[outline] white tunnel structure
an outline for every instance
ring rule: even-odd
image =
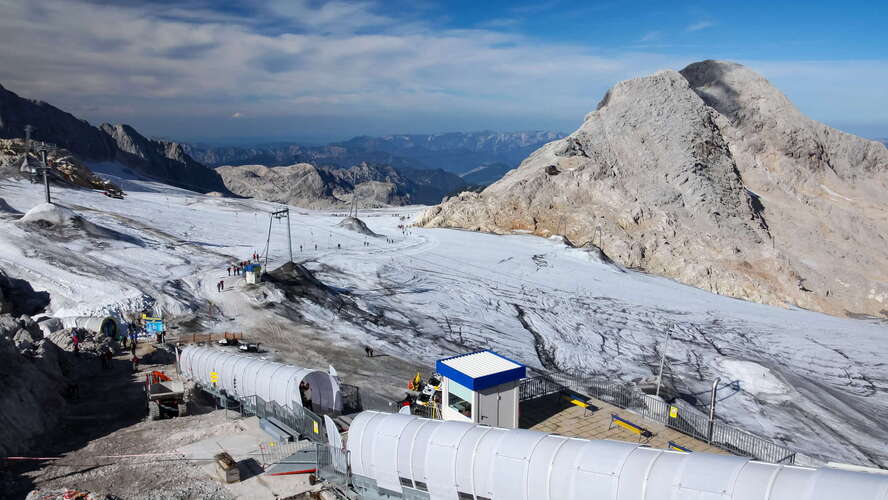
[[[100,333],[110,337],[115,337],[128,334],[128,329],[125,322],[113,316],[98,316],[94,317],[69,317],[59,318],[64,328],[81,328],[94,333]]]
[[[364,498],[394,497],[458,500],[794,500],[888,500],[888,475],[823,468],[818,469],[757,462],[741,457],[701,453],[688,453],[650,448],[635,443],[571,438],[525,429],[502,429],[462,422],[431,420],[414,416],[364,411],[352,421],[347,443],[355,486]]]
[[[214,385],[211,374],[216,374],[215,386],[230,396],[241,398],[256,395],[266,401],[273,401],[290,408],[303,405],[299,387],[303,381],[309,384],[312,409],[318,413],[327,413],[333,411],[341,411],[343,403],[338,380],[327,372],[264,360],[251,356],[227,352],[207,347],[187,346],[181,350],[179,358],[180,369],[183,376],[209,388]]]

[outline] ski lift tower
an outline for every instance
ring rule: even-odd
[[[34,129],[31,125],[25,125],[26,139],[26,149],[20,171],[30,175],[32,183],[36,183],[36,177],[38,173],[42,173],[43,180],[45,191],[45,203],[51,203],[50,191],[47,172],[49,169],[46,157],[47,152],[50,148],[46,143],[40,143],[36,148],[32,148],[31,134]],[[41,158],[40,164],[34,165],[31,163],[30,156],[32,149],[39,153]]]
[[[290,211],[288,207],[281,210],[272,213],[272,218],[277,219],[286,218],[287,229],[287,233],[289,256],[289,262],[293,262],[292,241],[291,235],[290,220]]]

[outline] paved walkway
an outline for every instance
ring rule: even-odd
[[[667,449],[669,440],[696,452],[698,451],[721,454],[729,453],[704,442],[643,418],[644,417],[596,399],[588,400],[595,408],[584,409],[571,403],[562,394],[554,394],[521,403],[520,412],[520,427],[567,436],[591,439],[607,439],[647,444],[652,447]],[[638,434],[611,424],[611,414],[616,414],[620,417],[646,429],[655,434],[649,439],[641,438]]]

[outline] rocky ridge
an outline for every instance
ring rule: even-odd
[[[70,152],[83,162],[117,162],[146,177],[173,185],[202,192],[225,191],[222,181],[215,172],[192,159],[178,143],[148,139],[129,126],[104,124],[97,127],[45,102],[23,98],[0,86],[0,139],[20,139],[25,137],[25,126],[31,124],[34,128],[32,137],[36,140],[53,144]]]
[[[888,233],[888,151],[883,144],[846,134],[805,117],[782,93],[754,71],[730,62],[702,61],[678,71],[662,71],[651,76],[620,82],[607,92],[596,110],[588,114],[580,129],[535,151],[515,170],[479,194],[465,192],[426,212],[419,223],[427,227],[455,227],[499,233],[526,231],[543,236],[561,234],[578,244],[595,244],[616,262],[660,274],[718,293],[769,304],[794,305],[839,315],[848,314],[888,315],[888,247],[883,236]]]
[[[352,202],[352,197],[357,196],[359,208],[369,208],[405,205],[414,203],[431,204],[440,202],[445,195],[464,185],[458,177],[442,171],[408,170],[397,169],[387,165],[375,165],[363,163],[347,168],[317,167],[307,162],[281,167],[267,167],[262,165],[224,166],[216,169],[223,179],[228,190],[238,195],[315,209],[341,208]]]

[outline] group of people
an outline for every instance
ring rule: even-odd
[[[125,350],[129,349],[131,353],[131,360],[134,373],[138,371],[139,359],[136,354],[138,328],[134,325],[130,325],[128,334],[121,334],[115,338],[120,344],[121,348]],[[98,358],[101,364],[103,370],[111,369],[114,354],[110,346],[107,345],[102,348],[98,354]],[[74,356],[80,358],[80,348],[82,340],[80,332],[74,330],[71,335]]]
[[[239,276],[243,275],[246,268],[252,261],[259,262],[261,255],[257,252],[253,252],[250,258],[251,260],[237,262],[237,263],[230,265],[226,268],[228,276]],[[225,288],[224,278],[217,283],[217,292],[223,292]]]

